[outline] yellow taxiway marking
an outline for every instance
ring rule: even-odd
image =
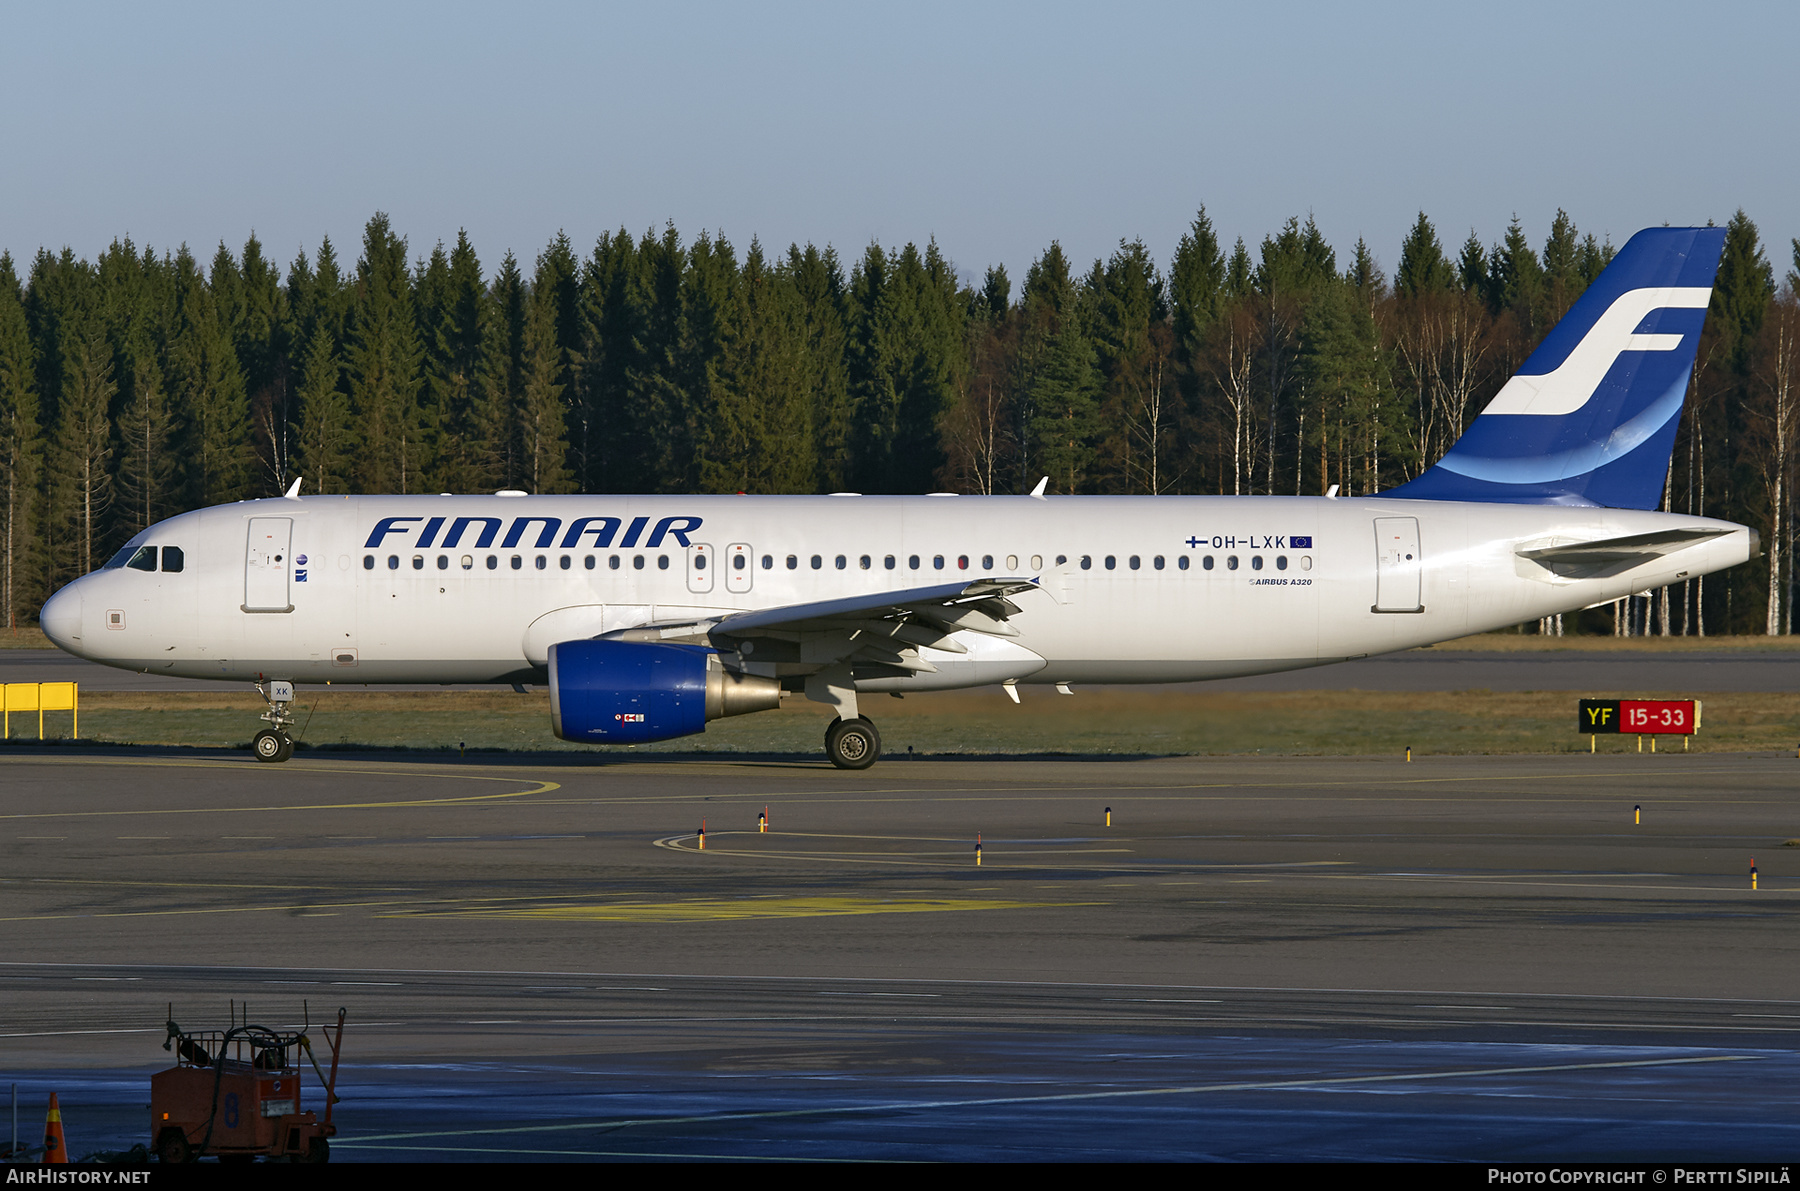
[[[0,916],[0,922],[267,913],[325,916],[348,910],[364,910],[379,918],[525,919],[543,921],[672,923],[881,914],[1098,906],[1106,902],[1029,901],[989,899],[842,897],[762,897],[746,899],[693,899],[673,902],[637,901],[545,905],[543,896],[458,899],[419,896],[318,903],[281,903],[112,911],[78,911]]]
[[[600,903],[523,907],[428,910],[382,914],[377,917],[442,917],[600,922],[673,923],[905,913],[928,913],[977,910],[1002,910],[1103,904],[962,899],[889,899],[845,897],[778,897],[743,900],[699,899],[674,902]]]
[[[1239,1082],[1039,1095],[883,1102],[798,1109],[621,1118],[540,1125],[399,1133],[361,1137],[339,1143],[345,1148],[401,1140],[482,1135],[491,1136],[757,1120],[911,1112],[930,1109],[963,1109],[995,1106],[1064,1103],[1252,1091],[1276,1091],[1348,1088],[1388,1084],[1604,1070],[1653,1068],[1761,1060],[1762,1055],[1721,1055],[1713,1056],[1410,1072],[1287,1080]]]
[[[529,789],[496,794],[347,803],[262,806],[232,806],[173,808],[147,808],[94,811],[58,811],[0,815],[0,821],[125,816],[241,814],[245,813],[408,808],[481,803],[517,799],[561,789],[559,782],[539,781]],[[433,774],[433,780],[453,780],[515,783],[527,779],[471,774]],[[332,773],[375,773],[381,776],[396,776],[384,771],[333,770]],[[167,838],[163,837],[120,837],[125,838]]]

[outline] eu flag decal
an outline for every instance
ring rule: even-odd
[[[1291,548],[1298,549],[1309,549],[1313,547],[1313,540],[1311,536],[1296,536],[1290,535],[1289,540]]]

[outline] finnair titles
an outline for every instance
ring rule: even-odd
[[[252,749],[264,761],[289,758],[296,683],[548,683],[553,730],[564,740],[627,745],[702,733],[708,722],[805,697],[834,710],[824,747],[834,765],[863,769],[880,756],[880,733],[863,711],[866,696],[1000,684],[1017,701],[1017,687],[1189,681],[1296,669],[1422,645],[1599,604],[1741,563],[1759,551],[1755,530],[1729,522],[1657,511],[1723,241],[1720,228],[1656,228],[1636,234],[1452,448],[1418,479],[1372,497],[1048,497],[866,496],[299,496],[244,502],[179,515],[142,531],[102,568],[67,585],[43,606],[41,626],[62,649],[93,661],[142,672],[254,683],[270,704]]]

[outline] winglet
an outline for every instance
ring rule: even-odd
[[[1029,495],[1034,498],[1041,499],[1045,499],[1045,494],[1049,478],[1048,476],[1043,476]]]
[[[284,499],[297,499],[302,482],[302,477],[296,477],[292,484],[285,494]]]

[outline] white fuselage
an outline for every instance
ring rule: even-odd
[[[1756,550],[1752,531],[1730,523],[1663,513],[1583,507],[1295,497],[1122,497],[387,496],[279,498],[209,508],[168,519],[137,536],[133,545],[180,548],[181,571],[111,566],[76,580],[45,605],[44,628],[59,645],[83,657],[130,670],[195,678],[335,684],[541,682],[549,644],[632,627],[996,576],[1037,579],[1041,588],[1013,597],[1020,610],[1000,669],[944,669],[897,685],[924,690],[984,681],[1146,683],[1205,679],[1298,668],[1436,642],[1598,604],[1743,562]],[[1567,579],[1518,556],[1520,550],[1690,527],[1723,532],[1610,577]],[[894,689],[892,678],[858,686]]]

